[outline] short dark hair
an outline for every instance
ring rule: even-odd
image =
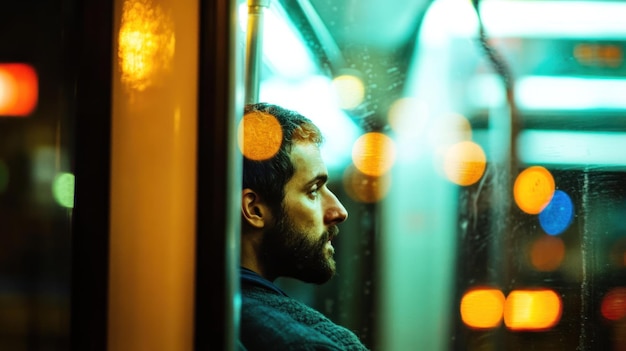
[[[318,127],[311,120],[296,112],[270,103],[245,104],[244,116],[253,113],[266,113],[275,117],[282,129],[282,141],[279,149],[271,158],[264,160],[253,160],[244,156],[242,188],[249,188],[258,193],[273,210],[280,210],[284,195],[284,187],[294,174],[295,170],[290,157],[292,146],[295,141],[312,142],[319,146],[324,140]]]

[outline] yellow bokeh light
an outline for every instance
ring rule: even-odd
[[[384,174],[381,176],[371,176],[360,172],[353,164],[345,170],[343,177],[343,184],[347,194],[353,199],[359,202],[366,203],[374,203],[383,199],[389,191],[391,183],[391,178],[389,173]]]
[[[450,146],[447,150],[444,159],[444,171],[447,178],[454,183],[463,186],[468,186],[477,182],[483,176],[486,166],[486,156],[481,146],[471,141],[463,141]]]
[[[339,105],[342,109],[346,109],[348,110],[353,109],[363,102],[365,93],[364,83],[356,76],[348,74],[344,74],[334,78],[332,84],[337,95]]]
[[[558,323],[561,317],[562,307],[562,302],[557,293],[552,290],[546,289],[539,289],[535,290],[515,290],[510,293],[506,299],[504,306],[504,321],[507,328],[517,331],[527,330],[530,331],[534,330],[537,331],[549,329]]]
[[[555,190],[555,182],[551,173],[545,168],[541,166],[532,166],[521,172],[517,177],[514,184],[514,198],[516,203],[521,210],[529,214],[538,214],[548,205],[554,194]]]
[[[125,0],[123,6],[123,10],[118,38],[119,42],[118,57],[122,82],[129,87],[141,91],[152,85],[156,77],[160,74],[168,71],[175,51],[175,36],[173,28],[173,22],[158,5],[154,6],[151,0]]]
[[[282,142],[282,129],[275,117],[268,113],[255,111],[245,115],[239,124],[238,129],[238,142],[240,150],[245,157],[252,160],[259,161],[268,159],[274,156],[278,151]]]
[[[353,146],[352,153],[352,160],[357,169],[363,173],[370,176],[380,176],[387,172],[394,164],[396,155],[395,144],[391,138],[382,133],[376,132],[370,132],[363,135],[356,140]]]
[[[413,136],[417,136],[421,134],[425,131],[428,120],[428,108],[425,103],[415,98],[405,97],[407,98],[401,98],[393,102],[388,111],[388,122],[393,131],[398,134]]]
[[[530,252],[530,260],[533,267],[539,271],[554,271],[560,266],[565,256],[565,244],[561,238],[547,235],[544,235],[533,243]]]
[[[465,293],[461,300],[460,307],[460,311],[463,322],[468,326],[472,328],[482,329],[493,328],[499,326],[502,320],[505,298],[503,292],[494,288],[475,288]]]

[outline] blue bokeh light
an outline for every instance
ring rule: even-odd
[[[546,207],[539,215],[539,221],[541,226],[546,233],[550,235],[558,235],[565,231],[572,223],[574,216],[574,208],[572,200],[564,191],[556,190],[550,202]]]

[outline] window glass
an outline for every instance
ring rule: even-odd
[[[338,276],[321,287],[286,280],[279,282],[286,290],[357,332],[372,349],[399,350],[414,348],[433,350],[538,349],[542,350],[619,349],[626,335],[626,227],[623,219],[626,212],[626,146],[624,58],[626,26],[619,14],[626,10],[620,1],[560,1],[466,0],[336,2],[327,0],[271,1],[264,34],[264,66],[259,99],[295,109],[318,123],[328,139],[323,150],[332,179],[330,186],[351,212],[348,221],[342,224],[336,247]]]
[[[67,44],[63,36],[64,14],[58,2],[12,2],[2,2],[0,10],[0,122],[0,350],[67,350],[69,345],[70,309],[71,217],[74,204],[74,176],[72,172],[72,134],[69,116],[69,85],[64,76],[67,62],[62,48]]]

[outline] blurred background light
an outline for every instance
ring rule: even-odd
[[[33,153],[32,160],[31,177],[37,183],[50,184],[56,175],[57,169],[57,151],[53,146],[45,145],[40,145],[35,148]]]
[[[609,109],[626,109],[626,99],[624,99],[624,91],[626,91],[626,79],[578,77],[530,76],[520,78],[516,84],[516,99],[521,109],[568,110]]]
[[[351,162],[351,150],[354,142],[361,134],[361,129],[337,104],[337,100],[333,93],[331,80],[327,77],[320,75],[312,75],[302,79],[294,80],[278,76],[263,81],[260,90],[260,101],[274,103],[298,112],[312,120],[322,131],[325,141],[321,148],[322,155],[330,171],[340,169],[342,173],[346,165]]]
[[[626,101],[623,97],[626,86],[626,79],[610,78],[600,78],[577,76],[521,76],[515,82],[515,99],[518,107],[522,110],[548,110],[569,111],[603,109],[626,109]],[[481,108],[495,106],[504,102],[505,98],[503,94],[499,77],[492,74],[482,74],[471,79],[468,88],[471,98],[470,105],[475,108]],[[615,58],[610,62],[617,62]]]
[[[480,2],[480,10],[487,34],[493,37],[528,37],[539,38],[543,37],[576,38],[601,37],[607,39],[613,38],[622,40],[626,34],[626,23],[623,16],[626,11],[626,4],[622,1],[562,1],[558,0],[548,1],[497,0],[486,0]]]
[[[565,245],[563,241],[560,237],[555,237],[547,235],[543,235],[532,243],[529,254],[532,266],[537,270],[546,272],[553,271],[559,268],[565,256]]]
[[[552,199],[555,189],[555,182],[551,173],[545,168],[541,166],[532,166],[525,169],[516,177],[514,185],[514,199],[519,208],[523,211],[529,214],[538,214],[545,208]]]
[[[500,325],[503,317],[503,313],[505,298],[501,290],[493,288],[473,288],[465,293],[461,299],[460,310],[462,320],[468,327],[480,329],[494,328]]]
[[[454,183],[463,186],[468,186],[474,184],[483,176],[486,166],[486,156],[481,146],[471,141],[464,141],[451,145],[447,150],[444,161],[444,171],[448,179]]]
[[[450,113],[434,120],[430,126],[428,132],[430,141],[435,147],[442,146],[446,148],[450,145],[463,141],[467,141],[472,140],[473,131],[470,122],[464,115],[457,113]]]
[[[71,173],[59,173],[54,179],[52,184],[52,188],[53,196],[56,202],[60,205],[67,208],[73,208],[74,204],[75,176]]]
[[[238,127],[238,144],[242,153],[246,158],[257,161],[265,160],[274,156],[278,151],[282,142],[282,129],[277,119],[269,113],[259,112],[253,112],[245,115],[241,120]]]
[[[555,190],[553,197],[546,207],[538,214],[539,222],[542,228],[547,234],[554,235],[560,234],[568,228],[572,222],[574,217],[574,206],[572,201],[568,194],[561,190]]]
[[[626,159],[622,153],[615,150],[626,150],[626,139],[623,132],[566,131],[551,131],[527,130],[521,132],[517,141],[520,160],[526,164],[548,164],[556,166],[572,166],[579,165],[599,167],[615,167],[626,168]]]
[[[23,63],[2,63],[0,66],[0,116],[17,116],[22,117],[30,115],[37,106],[39,89],[38,77],[34,68],[30,65]]]
[[[560,321],[562,310],[562,301],[555,291],[548,289],[538,289],[534,290],[514,290],[510,292],[505,301],[504,308],[504,321],[507,328],[516,331],[540,331],[548,329],[556,325]]]
[[[396,100],[391,105],[388,111],[388,122],[391,128],[398,136],[403,137],[405,136],[415,138],[423,136],[425,134],[429,116],[428,106],[426,102],[412,97],[405,97]]]
[[[596,67],[605,67],[618,68],[623,62],[623,52],[622,47],[615,44],[585,43],[579,43],[581,44],[576,44],[573,51],[574,57],[581,65]]]
[[[374,203],[383,199],[387,194],[391,186],[391,174],[388,172],[380,176],[375,176],[367,175],[359,171],[354,165],[350,165],[345,169],[343,177],[343,183],[346,193],[355,201],[363,203]]]
[[[374,176],[380,176],[386,173],[393,165],[395,161],[396,148],[393,140],[385,134],[377,132],[370,132],[363,135],[356,140],[352,149],[352,159],[355,166],[358,170],[367,175]]]
[[[264,10],[262,35],[263,45],[263,58],[265,63],[275,74],[292,79],[297,79],[302,78],[314,73],[316,66],[313,61],[312,56],[307,46],[305,46],[306,41],[299,36],[300,30],[293,25],[289,20],[290,17],[284,13],[284,10],[278,1],[270,1],[270,6]],[[248,12],[248,6],[247,2],[243,2],[239,5],[238,12],[239,23],[244,34],[247,30]]]
[[[626,287],[617,287],[609,290],[602,300],[601,307],[601,313],[603,317],[609,320],[614,321],[620,320],[626,317]]]
[[[175,52],[175,35],[172,20],[159,5],[155,5],[151,0],[126,0],[123,4],[123,10],[119,32],[118,58],[122,82],[128,87],[139,91],[143,91],[155,83],[160,74],[168,71]]]
[[[338,105],[343,109],[350,110],[356,108],[363,102],[365,94],[365,88],[361,79],[354,75],[348,74],[344,74],[333,78],[332,84],[338,100]]]

